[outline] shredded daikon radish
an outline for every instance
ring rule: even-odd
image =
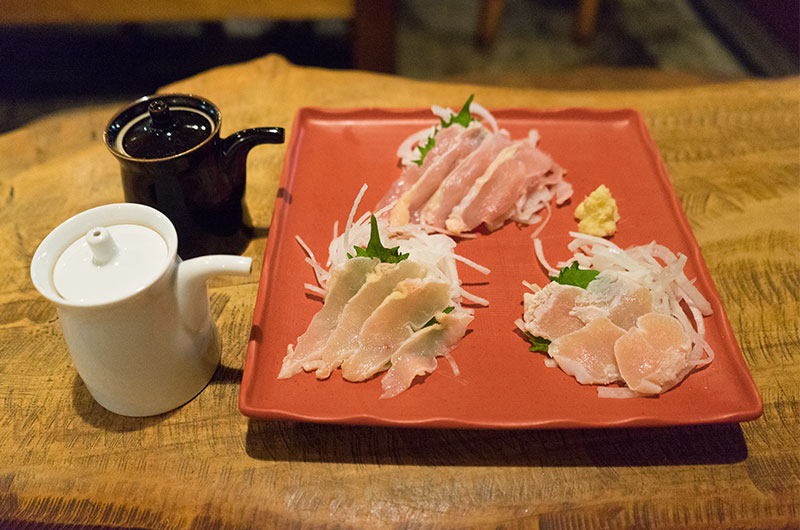
[[[326,293],[327,292],[323,289],[319,287],[312,284],[307,283],[303,283],[304,287],[309,291],[316,294],[320,295],[324,297]]]
[[[548,275],[553,276],[558,276],[559,271],[551,266],[549,264],[544,256],[542,246],[541,240],[537,238],[538,239],[534,239],[534,246],[535,254],[539,262],[542,266],[548,273]]]
[[[492,114],[485,108],[481,105],[473,101],[470,105],[470,113],[478,116],[484,121],[488,122],[491,127],[493,132],[498,133],[498,126],[496,120]]]
[[[490,269],[475,262],[458,254],[454,254],[454,258],[458,261],[464,263],[478,271],[484,274],[488,275],[491,271]]]
[[[435,125],[413,133],[404,140],[397,149],[396,155],[400,158],[403,165],[408,165],[419,159],[420,153],[417,145],[424,142],[436,133],[437,128]]]
[[[431,111],[432,113],[446,122],[453,116],[456,114],[452,109],[444,107],[437,105],[431,105]]]
[[[325,287],[329,278],[329,272],[322,267],[316,259],[313,252],[307,244],[302,239],[299,235],[294,235],[301,247],[307,255],[305,262],[311,266],[313,270],[318,283],[321,287]]]
[[[640,394],[626,387],[611,387],[601,386],[597,388],[598,397],[602,398],[623,399],[638,397]]]
[[[454,359],[449,351],[448,351],[444,353],[445,360],[446,359],[447,360],[453,372],[454,376],[458,377],[460,375],[460,371],[456,363],[455,359]]]
[[[361,199],[366,191],[368,187],[366,182],[361,188],[357,195],[347,219],[343,234],[343,241],[346,248],[349,246],[349,231],[351,227],[354,216]]]

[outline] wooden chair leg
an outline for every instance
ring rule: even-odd
[[[483,0],[482,3],[478,22],[477,39],[478,45],[484,48],[488,48],[492,46],[495,40],[505,6],[505,0]]]
[[[593,37],[595,30],[598,10],[600,0],[580,0],[574,22],[574,26],[573,35],[574,39],[580,42],[584,42],[589,40]]]
[[[356,69],[366,70],[389,73],[394,73],[395,69],[396,36],[397,28],[398,0],[355,0],[354,5],[353,36],[353,62]]]

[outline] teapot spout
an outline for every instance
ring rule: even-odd
[[[179,264],[177,274],[177,289],[178,305],[184,325],[192,332],[200,332],[207,325],[209,317],[208,296],[206,283],[208,278],[217,275],[246,275],[250,273],[252,264],[252,258],[230,255],[209,255],[194,258]]]

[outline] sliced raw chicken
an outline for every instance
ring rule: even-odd
[[[365,321],[358,336],[358,350],[342,362],[342,374],[345,379],[352,381],[362,381],[387,367],[391,357],[401,344],[413,335],[414,331],[421,328],[435,315],[447,306],[450,300],[449,283],[415,279],[408,279],[398,283],[395,289]]]
[[[620,377],[615,358],[615,344],[618,339],[625,334],[625,330],[616,325],[604,317],[598,317],[576,331],[563,335],[556,339],[549,345],[548,353],[563,371],[575,377],[580,384],[606,384],[618,381]]]
[[[456,233],[466,232],[475,228],[485,222],[494,224],[496,220],[508,218],[512,213],[516,203],[530,191],[539,186],[539,181],[554,165],[552,158],[537,148],[538,134],[532,134],[526,139],[515,143],[504,149],[476,181],[461,202],[455,207],[446,221],[446,228]]]
[[[614,324],[626,330],[634,326],[640,316],[653,311],[653,300],[651,292],[648,288],[625,279],[614,271],[607,270],[602,272],[589,284],[584,292],[576,298],[576,306],[572,313],[584,322],[588,322],[600,316],[608,317]]]
[[[454,349],[459,343],[473,317],[471,313],[462,312],[450,314],[439,313],[435,316],[437,323],[419,330],[400,346],[391,357],[391,367],[381,380],[381,384],[384,391],[380,398],[391,398],[406,390],[412,383],[415,377],[434,371],[437,365],[436,357],[445,355]]]
[[[423,174],[436,160],[440,154],[445,153],[451,149],[453,143],[465,129],[462,125],[455,124],[441,130],[436,134],[434,147],[428,152],[422,164],[411,163],[404,166],[400,177],[394,182],[389,190],[376,205],[376,211],[384,207],[397,200],[416,183]]]
[[[356,340],[365,321],[394,289],[400,281],[410,278],[423,278],[428,272],[427,268],[416,261],[405,260],[395,264],[389,263],[380,263],[367,277],[357,294],[352,297],[343,308],[341,316],[336,327],[322,349],[320,365],[316,372],[316,378],[323,379],[329,377],[332,371],[339,367],[342,361],[355,351],[357,344]]]
[[[460,162],[477,148],[490,134],[488,130],[477,122],[473,122],[466,128],[461,128],[460,133],[452,141],[446,151],[429,152],[424,161],[433,160],[413,185],[400,196],[396,205],[392,210],[390,219],[393,226],[399,226],[412,222],[419,222],[420,211],[450,173]],[[438,145],[440,135],[436,135],[436,139]],[[446,131],[453,127],[447,127]]]
[[[621,377],[631,390],[644,394],[659,394],[671,388],[681,381],[690,370],[688,358],[691,347],[691,341],[677,320],[671,316],[658,313],[648,313],[638,318],[636,326],[631,329],[623,336],[617,340],[615,347],[615,356]]]
[[[555,282],[551,282],[535,293],[524,293],[524,321],[526,330],[533,335],[550,340],[554,340],[561,336],[577,330],[584,326],[584,322],[571,314],[576,299],[584,290],[579,287],[559,284]]]
[[[419,219],[424,223],[443,228],[445,227],[445,222],[450,213],[459,203],[469,191],[477,179],[482,175],[503,149],[511,145],[510,137],[507,131],[501,131],[492,135],[482,142],[479,147],[460,162],[444,180],[422,209]]]
[[[344,306],[359,290],[365,281],[367,276],[378,264],[379,260],[374,258],[358,257],[347,261],[343,266],[331,269],[331,276],[328,282],[323,308],[313,317],[306,331],[298,338],[297,345],[289,350],[283,361],[278,378],[282,379],[291,377],[303,370],[311,370],[316,368],[320,359],[321,350],[327,341],[331,333],[336,327]]]

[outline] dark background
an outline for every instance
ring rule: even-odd
[[[745,77],[778,77],[800,73],[798,27],[800,0],[605,0],[601,5],[593,37],[577,43],[571,32],[576,0],[507,0],[495,39],[489,46],[476,43],[476,30],[480,16],[480,0],[401,0],[397,4],[393,74],[422,79],[450,79],[489,84],[505,83],[540,83],[545,88],[569,88],[601,88],[588,79],[585,86],[573,86],[566,74],[584,68],[646,68],[668,73],[682,72],[711,80],[739,79]],[[271,53],[281,54],[293,63],[338,69],[355,67],[352,20],[319,20],[297,21],[246,20],[114,25],[2,25],[0,17],[0,132],[11,130],[43,115],[63,109],[108,102],[125,102],[154,92],[158,87],[219,65],[244,61]]]

